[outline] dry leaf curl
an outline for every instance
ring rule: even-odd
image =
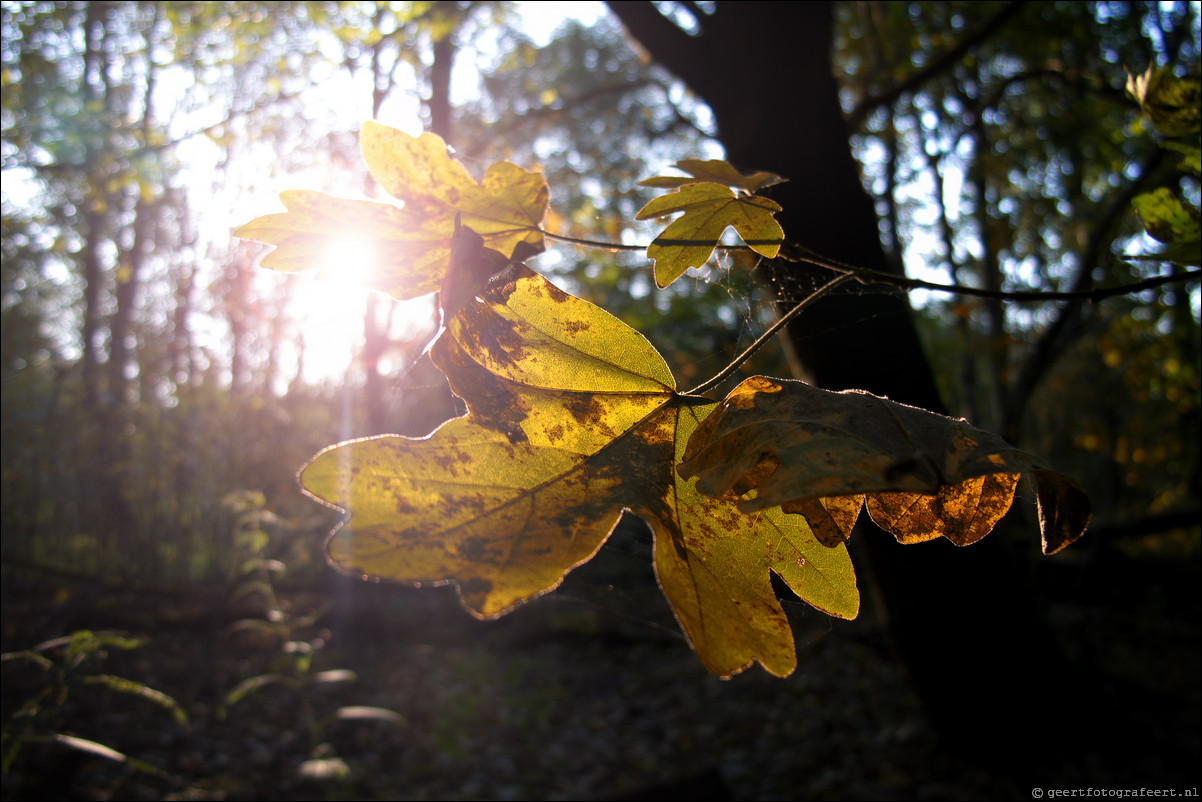
[[[942,537],[960,545],[971,544],[989,532],[1010,507],[1021,474],[1034,479],[1045,554],[1057,552],[1082,535],[1090,518],[1090,504],[1083,490],[1069,478],[1051,470],[1036,457],[964,422],[858,391],[830,392],[799,382],[753,376],[735,389],[692,435],[678,470],[685,477],[698,476],[697,490],[710,496],[756,491],[740,504],[747,512],[774,507],[806,516],[817,538],[829,545],[846,540],[862,506],[866,506],[873,520],[906,544]]]

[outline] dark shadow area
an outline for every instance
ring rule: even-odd
[[[788,679],[774,679],[756,667],[724,683],[705,672],[680,635],[651,573],[649,531],[628,517],[593,561],[572,573],[558,590],[494,622],[476,621],[460,609],[452,588],[408,588],[326,574],[317,585],[281,588],[280,605],[297,622],[287,642],[237,623],[255,618],[254,603],[227,592],[225,602],[191,593],[149,595],[77,584],[63,578],[8,568],[3,579],[3,649],[7,653],[80,628],[120,630],[143,640],[136,650],[111,649],[92,671],[134,680],[174,697],[189,715],[188,729],[147,700],[82,683],[37,727],[104,743],[162,773],[153,773],[56,744],[26,742],[3,780],[5,799],[137,799],[477,798],[500,799],[1028,799],[1031,792],[1006,771],[984,769],[963,746],[939,741],[904,670],[895,659],[871,603],[855,623],[831,620],[779,591],[799,644],[799,669]],[[1127,729],[1128,739],[1066,745],[1040,742],[1048,721],[1010,735],[1066,757],[1037,779],[1042,788],[1192,788],[1200,761],[1198,553],[1167,559],[1143,549],[1097,546],[1039,566],[1036,581],[1057,636],[1078,676],[1042,678],[1065,688],[1087,674],[1104,692],[1092,710],[1099,733]],[[265,687],[220,712],[225,696],[248,677],[293,670],[286,642],[313,646],[310,674],[350,669],[358,681]],[[47,673],[10,660],[4,664],[3,716],[10,731],[19,707],[45,689]],[[404,720],[331,717],[338,708],[385,707]],[[320,777],[338,764],[345,777]]]

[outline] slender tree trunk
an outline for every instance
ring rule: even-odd
[[[991,147],[979,114],[972,127],[975,143],[975,152],[969,172],[969,180],[974,196],[974,216],[977,223],[982,250],[979,275],[982,288],[995,292],[1002,290],[1002,275],[999,257],[1002,237],[999,230],[1009,224],[992,214],[987,165]],[[987,392],[984,417],[973,423],[991,430],[999,432],[1003,424],[1008,362],[1007,334],[1005,327],[1003,302],[995,297],[983,301],[981,306],[984,314],[984,352],[984,382]]]
[[[153,193],[158,189],[147,190],[148,177],[135,173],[130,176],[131,185],[126,191],[134,193],[133,218],[131,227],[129,248],[119,261],[115,295],[116,307],[110,319],[109,368],[110,393],[119,408],[129,403],[129,366],[135,355],[132,329],[144,266],[151,249],[156,227],[156,218],[159,208]],[[140,142],[144,145],[149,143],[154,122],[154,99],[158,74],[154,53],[154,36],[158,21],[159,8],[154,5],[145,35],[146,54],[144,60],[146,74],[142,100],[142,115],[138,126]]]
[[[81,254],[84,308],[81,333],[82,347],[82,372],[86,407],[97,410],[101,403],[101,313],[104,270],[102,251],[106,231],[103,201],[100,190],[103,180],[101,161],[104,157],[104,143],[90,140],[85,155],[87,175],[86,196],[82,198],[84,241]],[[85,44],[81,82],[82,95],[86,104],[108,103],[103,88],[108,65],[104,50],[106,3],[96,2],[88,4],[84,30]]]

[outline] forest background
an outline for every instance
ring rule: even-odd
[[[541,796],[620,793],[699,774],[746,795],[824,796],[1016,793],[1036,777],[1186,783],[1199,754],[1199,282],[1179,282],[1095,303],[1077,299],[1032,303],[866,287],[814,311],[743,374],[800,375],[832,388],[856,386],[962,416],[1040,454],[1087,487],[1095,506],[1091,537],[1059,557],[1037,559],[1022,521],[967,552],[932,544],[897,556],[862,531],[874,604],[858,622],[837,626],[795,604],[801,667],[792,679],[768,685],[745,674],[725,686],[648,648],[689,654],[650,578],[648,532],[628,519],[594,565],[485,635],[442,591],[359,585],[327,569],[321,547],[334,517],[298,494],[295,469],[326,444],[379,432],[423,435],[458,409],[427,363],[404,373],[432,332],[433,305],[393,302],[346,286],[357,243],[340,243],[319,283],[255,268],[263,248],[228,236],[236,225],[276,209],[275,192],[294,187],[373,197],[356,141],[362,119],[441,134],[475,176],[499,158],[543,170],[552,189],[552,232],[594,240],[646,244],[655,232],[632,218],[650,196],[636,183],[684,157],[719,157],[791,178],[778,196],[788,237],[849,263],[998,291],[1080,291],[1144,280],[1168,266],[1122,256],[1152,250],[1131,202],[1140,193],[1167,186],[1197,207],[1199,185],[1161,145],[1124,89],[1130,70],[1197,71],[1200,38],[1197,3],[813,3],[794,20],[754,3],[587,4],[553,33],[537,3],[3,3],[2,478],[5,653],[84,627],[114,627],[153,636],[126,669],[180,701],[198,731],[242,678],[280,674],[278,646],[329,642],[313,665],[394,660],[368,648],[385,639],[405,650],[406,670],[357,664],[360,696],[387,698],[408,723],[368,719],[369,737],[295,725],[293,696],[253,712],[265,754],[237,746],[238,728],[210,723],[208,749],[173,731],[145,744],[134,731],[162,712],[75,694],[61,709],[43,705],[36,727],[101,739],[168,771],[166,777],[98,757],[70,772],[45,772],[60,745],[27,745],[5,774],[5,796],[38,796],[52,780],[74,793],[309,793],[317,747],[335,749],[358,796]],[[644,254],[557,246],[533,264],[566,289],[596,302],[649,336],[684,383],[714,373],[822,278],[729,256],[657,291]],[[740,699],[740,725],[652,721],[664,754],[587,740],[595,768],[537,755],[461,768],[471,751],[563,736],[598,668],[618,659],[646,698]],[[751,702],[826,723],[812,708],[826,695],[848,703],[857,747],[819,747],[768,772],[757,768],[793,731]],[[6,739],[22,726],[20,693],[39,688],[37,676],[5,678]],[[873,669],[815,691],[820,674],[843,671],[848,648]],[[221,665],[166,654],[181,639],[216,650]],[[281,641],[239,642],[253,616],[272,624]],[[409,673],[420,666],[449,683],[424,700]],[[173,658],[208,680],[171,688]],[[399,768],[376,754],[399,741],[412,756]],[[265,788],[220,786],[248,773],[273,778]],[[931,750],[921,771],[900,756]],[[846,163],[854,180],[818,170]]]

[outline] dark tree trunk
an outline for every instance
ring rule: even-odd
[[[833,23],[831,3],[721,2],[710,15],[698,15],[702,33],[691,37],[659,14],[651,3],[616,2],[608,5],[650,55],[685,81],[712,108],[729,161],[740,167],[771,170],[790,179],[772,195],[784,208],[778,217],[789,239],[828,257],[879,271],[896,271],[881,246],[874,204],[861,185],[831,68]],[[907,664],[932,719],[951,746],[1030,769],[1065,734],[1057,731],[1064,711],[1052,697],[1063,661],[1051,636],[1027,605],[1032,595],[1021,569],[1016,569],[1000,538],[990,538],[966,550],[943,541],[905,548],[863,519],[855,536],[869,553],[895,647]],[[819,302],[790,327],[789,335],[809,375],[817,384],[830,389],[859,388],[934,411],[944,411],[904,294],[851,291]],[[764,266],[789,302],[831,274],[777,260]]]

